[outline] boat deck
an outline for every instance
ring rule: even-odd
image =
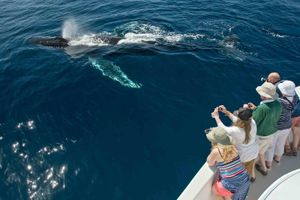
[[[256,180],[250,187],[250,191],[249,191],[247,200],[257,200],[262,193],[276,180],[285,174],[296,169],[300,169],[300,155],[296,156],[298,157],[292,156],[283,156],[281,162],[278,164],[274,162],[272,167],[267,176],[262,176],[260,172],[256,171]]]
[[[285,174],[290,172],[296,169],[300,169],[300,155],[296,156],[298,157],[292,156],[283,156],[280,164],[273,162],[273,165],[267,176],[263,176],[256,170],[256,181],[251,184],[247,199],[245,200],[257,200],[268,187],[276,180]],[[205,163],[194,177],[187,187],[185,189],[178,198],[178,200],[213,200],[212,192],[211,188],[215,169],[210,167]]]

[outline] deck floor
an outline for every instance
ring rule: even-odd
[[[256,180],[255,182],[251,184],[250,189],[247,200],[257,200],[259,197],[264,191],[264,190],[268,188],[272,183],[283,175],[289,172],[300,168],[300,156],[298,151],[298,155],[297,157],[293,156],[283,156],[281,162],[278,164],[274,162],[272,167],[267,176],[262,176],[256,169]]]

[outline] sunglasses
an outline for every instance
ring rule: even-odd
[[[211,130],[211,128],[206,129],[204,130],[205,134],[208,134]]]

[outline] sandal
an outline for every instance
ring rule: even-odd
[[[273,160],[278,164],[281,162],[277,160],[276,160],[274,156]]]
[[[292,153],[293,156],[297,156],[297,150],[293,150]]]
[[[266,176],[268,173],[268,171],[264,171],[261,167],[260,165],[256,164],[255,166],[256,170],[260,172],[263,176]]]
[[[250,180],[252,183],[255,182],[256,178],[252,177],[251,176]]]
[[[290,156],[294,155],[293,154],[292,149],[291,150],[290,146],[285,146],[284,153],[283,155]]]

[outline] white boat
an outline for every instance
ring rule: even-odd
[[[277,180],[270,186],[269,186],[259,198],[258,200],[272,200],[291,199],[295,199],[295,197],[298,197],[298,193],[300,178],[300,169],[298,169],[288,173]]]
[[[249,193],[248,194],[247,200],[271,200],[294,199],[298,199],[298,193],[296,194],[297,190],[294,188],[296,187],[300,188],[298,185],[300,182],[300,156],[295,157],[293,156],[283,156],[281,161],[279,164],[273,163],[272,169],[269,172],[267,176],[263,176],[256,170],[256,181],[251,184]],[[201,168],[178,198],[178,200],[213,200],[212,195],[211,188],[215,169],[210,167],[205,163]],[[276,198],[280,196],[276,195],[281,191],[285,191],[286,195],[284,195],[284,198]],[[272,194],[271,198],[266,198],[265,194]],[[279,190],[274,190],[275,187]],[[292,192],[292,188],[295,190]],[[275,183],[272,185],[273,181]],[[281,178],[279,177],[284,176]]]
[[[269,171],[267,176],[263,176],[256,170],[256,181],[251,184],[247,199],[248,200],[273,200],[292,199],[296,199],[294,198],[300,199],[296,193],[296,185],[292,185],[292,183],[300,184],[300,156],[296,157],[292,156],[283,156],[279,164],[273,163],[272,169]],[[212,192],[212,188],[211,188],[214,175],[215,168],[211,168],[205,163],[201,168],[178,198],[178,200],[213,200]],[[275,191],[283,191],[287,194],[283,196],[285,198],[279,198],[279,192],[276,193]],[[297,94],[300,99],[300,86],[294,88]],[[272,198],[268,198],[264,195],[272,193]],[[294,187],[294,191],[290,190]],[[276,182],[272,184],[275,180]],[[274,190],[274,193],[271,192]],[[297,182],[295,181],[297,178]],[[284,176],[281,178],[279,177]],[[298,188],[300,189],[299,185]]]

